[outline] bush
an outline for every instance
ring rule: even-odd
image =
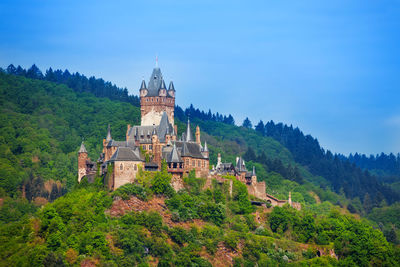
[[[126,184],[120,187],[112,193],[112,197],[118,196],[126,200],[127,198],[128,200],[131,195],[135,196],[144,201],[147,201],[151,196],[152,192],[148,189],[139,185],[135,184]]]

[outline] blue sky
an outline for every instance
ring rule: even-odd
[[[143,76],[148,80],[157,55],[166,81],[173,80],[177,91],[177,104],[183,107],[193,104],[201,109],[233,115],[239,124],[247,115],[255,125],[260,119],[296,125],[305,133],[317,137],[323,147],[341,153],[359,152],[369,154],[383,152],[400,153],[400,1],[162,1],[5,1],[0,2],[0,66],[4,68],[11,63],[27,67],[35,63],[43,70],[49,67],[65,69],[104,78],[136,94]]]

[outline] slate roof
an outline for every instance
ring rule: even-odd
[[[147,89],[146,84],[144,79],[143,78],[141,85],[140,90]]]
[[[177,147],[176,149],[176,144],[174,143],[172,150],[168,158],[167,157],[167,162],[170,163],[178,163],[183,162],[181,158],[178,154]]]
[[[123,147],[127,146],[127,142],[125,141],[119,141],[111,140],[107,145],[107,147]]]
[[[169,121],[166,112],[164,112],[161,119],[160,124],[161,125],[155,126],[132,126],[128,133],[128,140],[139,140],[140,143],[151,143],[151,137],[154,132],[155,131],[160,141],[161,142],[165,142],[165,136],[168,132],[168,134],[175,132],[172,125]]]
[[[116,151],[113,155],[109,161],[113,162],[114,161],[143,161],[138,150],[133,150],[132,148],[128,147],[118,147]]]
[[[188,142],[193,141],[193,139],[190,127],[190,123],[189,118],[187,124],[187,129],[185,137],[187,138],[183,139]]]
[[[237,162],[236,167],[238,172],[242,172],[247,171],[246,169],[244,160],[240,157],[239,158]]]
[[[148,92],[146,96],[158,96],[159,94],[159,89],[166,89],[165,83],[163,81],[162,74],[160,68],[156,67],[155,67],[151,75],[148,85]],[[170,97],[169,93],[168,95],[167,93],[167,97]],[[162,85],[165,88],[161,88]]]
[[[179,153],[181,157],[190,157],[202,159],[206,159],[205,158],[201,152],[200,146],[197,143],[191,142],[175,141],[174,143],[176,146]]]
[[[82,142],[78,153],[87,153],[87,151],[84,145],[83,140]]]
[[[172,80],[169,85],[169,86],[168,90],[175,91],[175,90]]]

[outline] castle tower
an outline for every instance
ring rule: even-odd
[[[160,68],[156,65],[152,73],[147,88],[145,82],[143,79],[140,89],[141,117],[141,125],[144,126],[159,125],[162,117],[163,112],[166,112],[170,123],[174,126],[174,117],[175,95],[175,89],[173,84],[171,81],[168,90],[167,90]]]
[[[201,144],[200,137],[200,129],[198,125],[196,128],[195,137],[196,135],[196,142],[197,144]]]
[[[88,159],[88,154],[83,142],[83,140],[80,147],[80,149],[78,152],[78,182],[80,182],[82,178],[83,177],[87,174],[86,171],[86,162]]]

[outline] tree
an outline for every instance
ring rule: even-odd
[[[364,197],[363,203],[363,207],[366,213],[368,213],[372,210],[373,206],[373,204],[369,194],[367,192]]]
[[[10,64],[7,68],[6,70],[8,74],[16,74],[16,69],[14,65],[12,64]]]
[[[257,157],[254,150],[249,146],[246,152],[243,156],[243,158],[247,161],[254,161],[258,158]]]
[[[242,126],[245,128],[251,129],[252,128],[252,124],[248,117],[246,117],[246,118],[243,122]]]
[[[265,128],[264,124],[262,120],[260,120],[258,124],[255,127],[256,132],[260,133],[261,135],[265,135]]]

